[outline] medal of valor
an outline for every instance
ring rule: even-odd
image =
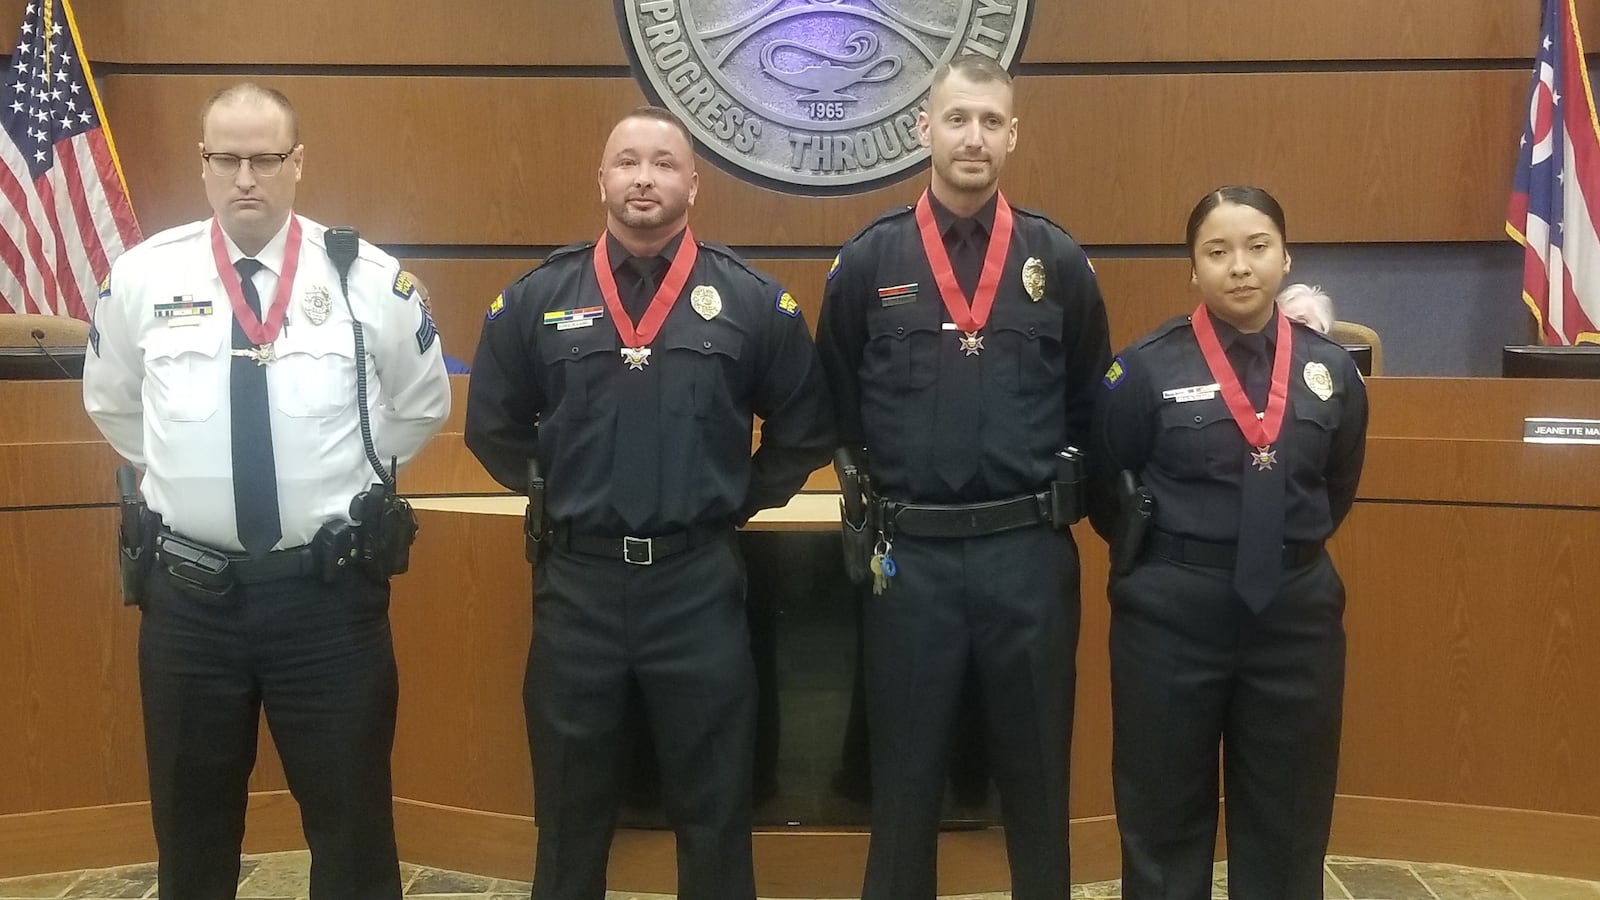
[[[264,366],[276,361],[274,342],[267,343],[246,349],[237,349],[229,351],[232,356],[249,358],[255,361],[258,366]]]
[[[981,332],[993,307],[1011,242],[1013,226],[1013,212],[1003,195],[997,195],[993,228],[974,295],[970,302],[960,286],[937,226],[926,190],[915,206],[916,221],[926,257],[953,327],[961,332],[958,347],[967,356],[978,356],[984,348]],[[1042,297],[1042,267],[1040,289]]]
[[[313,325],[320,325],[326,320],[331,310],[332,303],[329,289],[319,284],[310,287],[302,298],[302,308],[306,316]]]
[[[1259,472],[1272,469],[1276,461],[1276,450],[1269,445],[1255,447],[1250,454],[1251,461]]]
[[[649,345],[656,337],[687,281],[698,255],[698,247],[689,228],[684,228],[678,251],[637,326],[622,306],[609,258],[608,235],[603,232],[594,247],[592,261],[595,277],[621,344],[620,355],[628,370],[642,370],[648,365],[651,352]],[[721,310],[721,301],[714,288],[703,284],[694,290],[691,304],[699,314],[708,320]]]
[[[1045,271],[1042,261],[1036,257],[1029,257],[1023,265],[1021,277],[1024,288],[1029,297],[1035,302],[1041,300],[1044,294],[1045,284]]]
[[[1258,413],[1254,410],[1217,336],[1203,302],[1191,316],[1191,325],[1208,368],[1221,390],[1225,404],[1242,435],[1251,446],[1248,458],[1258,471],[1271,470],[1276,462],[1276,451],[1273,445],[1279,436],[1287,409],[1289,364],[1292,346],[1292,333],[1288,317],[1277,315],[1276,342],[1266,411]]]
[[[704,319],[708,321],[717,316],[723,308],[719,293],[715,287],[710,285],[699,285],[693,289],[690,299],[690,304],[694,311]]]

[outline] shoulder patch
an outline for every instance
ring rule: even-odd
[[[422,320],[416,333],[416,337],[419,354],[424,353],[434,344],[437,336],[437,331],[430,313],[426,308],[421,308]]]
[[[1126,371],[1122,358],[1119,356],[1114,359],[1103,378],[1103,384],[1108,389],[1115,389],[1125,377]]]
[[[503,291],[493,300],[489,306],[487,316],[487,320],[493,320],[503,313],[506,307]]]
[[[781,291],[776,300],[776,307],[779,312],[791,318],[798,317],[800,313],[800,309],[798,303],[788,291]]]
[[[835,255],[826,276],[827,280],[832,280],[840,267],[841,257],[840,253]]]
[[[392,291],[399,299],[409,299],[415,289],[413,281],[408,272],[401,271],[397,273],[392,286]]]
[[[110,275],[108,274],[102,281],[99,286],[98,299],[104,301],[111,295],[110,284]]]
[[[100,334],[98,330],[97,325],[93,319],[91,319],[88,335],[88,341],[90,346],[96,357],[99,357],[99,350]]]

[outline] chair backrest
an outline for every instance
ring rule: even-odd
[[[1341,344],[1366,344],[1372,347],[1372,375],[1377,376],[1383,373],[1383,353],[1381,341],[1376,331],[1369,327],[1358,323],[1340,320],[1335,322],[1328,333],[1329,338]]]
[[[0,347],[35,347],[34,331],[42,334],[38,342],[51,347],[81,347],[86,344],[89,330],[88,322],[68,317],[31,314],[0,314]]]

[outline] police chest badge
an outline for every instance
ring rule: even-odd
[[[1035,302],[1041,300],[1044,294],[1045,284],[1045,273],[1042,261],[1036,257],[1029,257],[1025,262],[1022,269],[1022,284],[1029,297]]]
[[[708,321],[716,317],[722,311],[722,302],[719,294],[715,287],[708,285],[701,285],[694,288],[691,294],[690,303],[695,312]]]
[[[1324,364],[1317,362],[1307,362],[1303,371],[1303,378],[1307,386],[1320,400],[1325,401],[1330,400],[1334,389],[1330,371]]]
[[[302,309],[309,321],[314,325],[319,325],[326,321],[332,306],[331,296],[328,288],[321,285],[313,285],[306,291],[301,300]]]

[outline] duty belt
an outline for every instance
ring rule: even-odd
[[[886,533],[919,537],[952,538],[976,537],[1051,523],[1051,496],[1049,490],[1003,500],[964,504],[928,504],[906,503],[885,499],[876,501],[882,529]]]
[[[1170,560],[1212,568],[1233,569],[1235,565],[1236,545],[1231,543],[1220,543],[1186,538],[1160,531],[1153,531],[1150,537],[1150,547],[1155,554]],[[1282,560],[1285,568],[1297,568],[1316,560],[1323,550],[1323,542],[1314,542],[1284,544]]]
[[[262,556],[249,556],[216,549],[179,535],[163,527],[156,539],[156,559],[174,577],[210,591],[224,592],[236,584],[252,584],[312,575],[319,572],[318,552],[314,544],[270,552]]]
[[[653,537],[622,536],[614,537],[577,533],[561,527],[555,528],[552,538],[555,547],[575,553],[621,560],[630,564],[648,566],[659,560],[687,551],[726,534],[733,527],[726,521],[692,526],[683,530]]]

